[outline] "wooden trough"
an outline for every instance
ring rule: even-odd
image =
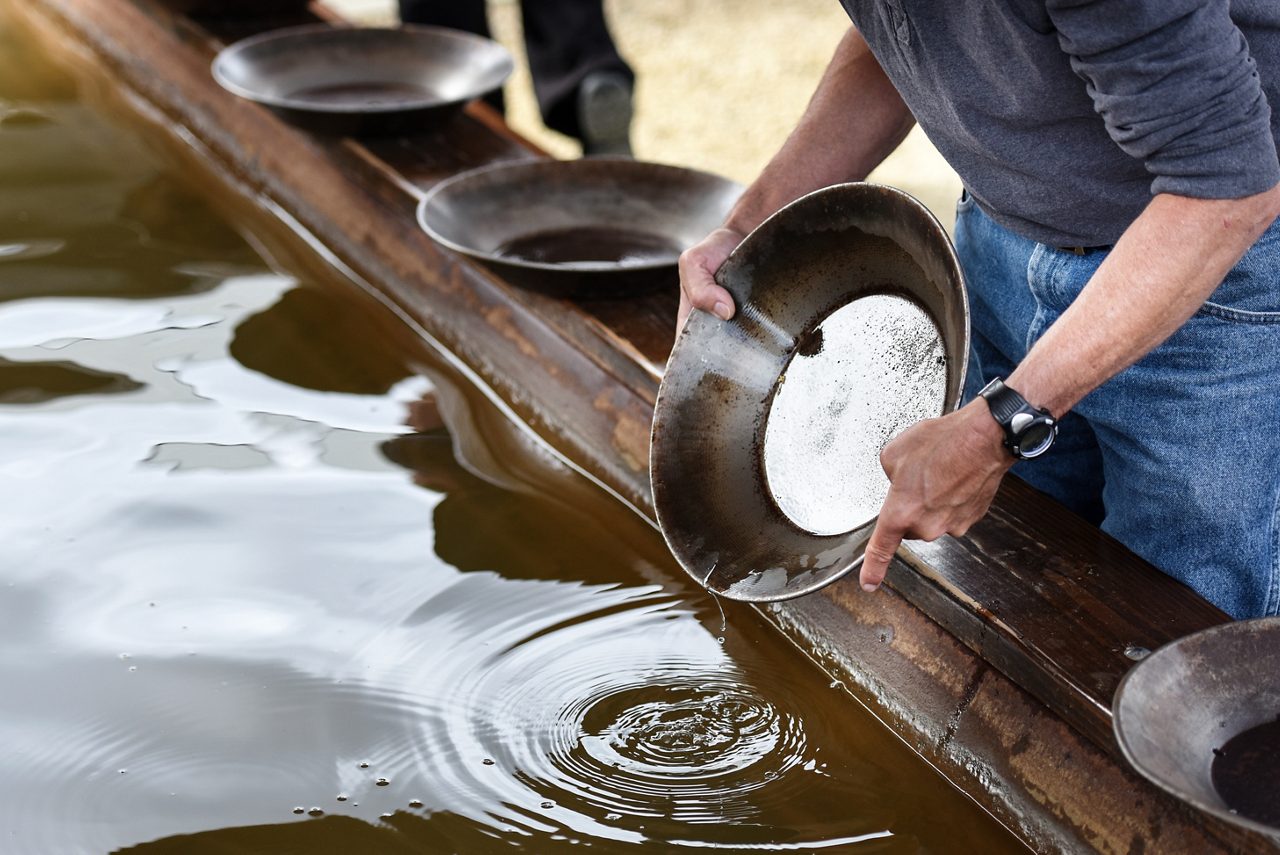
[[[1111,695],[1139,652],[1228,620],[1226,615],[1017,479],[1007,479],[990,514],[964,537],[908,544],[892,567],[885,591],[867,596],[852,579],[762,611],[777,627],[954,783],[1002,821],[1037,852],[1273,852],[1270,843],[1187,808],[1126,768],[1111,733]],[[576,302],[521,290],[429,240],[414,220],[421,192],[468,167],[540,156],[480,103],[443,129],[419,136],[355,140],[314,136],[293,128],[267,110],[224,93],[210,76],[210,60],[226,42],[277,26],[335,19],[323,6],[283,2],[259,4],[265,15],[248,20],[201,17],[214,3],[143,0],[22,0],[15,9],[22,24],[148,126],[151,138],[226,192],[252,201],[250,217],[279,232],[286,227],[299,252],[320,256],[419,324],[482,380],[547,443],[640,513],[652,517],[648,478],[648,438],[654,400],[674,328],[676,286],[641,300]]]

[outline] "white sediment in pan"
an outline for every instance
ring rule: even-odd
[[[809,532],[822,535],[844,534],[863,526],[877,515],[890,487],[878,458],[883,447],[912,423],[942,414],[947,384],[947,368],[939,329],[927,312],[915,302],[899,295],[877,294],[852,301],[831,313],[800,339],[796,353],[780,377],[766,421],[761,455],[768,489],[776,505],[790,521]]]

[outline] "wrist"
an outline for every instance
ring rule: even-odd
[[[956,412],[963,417],[967,430],[969,448],[975,452],[991,459],[999,461],[1007,466],[1011,466],[1014,461],[1004,443],[1004,433],[1001,427],[992,417],[985,401],[979,398],[972,401]]]

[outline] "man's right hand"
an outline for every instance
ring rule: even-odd
[[[709,312],[724,320],[730,319],[735,311],[734,302],[728,291],[715,282],[714,275],[730,254],[742,241],[746,235],[730,227],[722,227],[712,232],[700,242],[682,253],[678,262],[681,293],[677,326],[677,333],[682,329],[691,310],[698,309]]]

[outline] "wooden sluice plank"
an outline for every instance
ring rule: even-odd
[[[911,545],[891,571],[886,591],[865,596],[852,580],[762,611],[920,753],[1040,851],[1268,851],[1267,843],[1192,812],[1142,781],[1117,760],[1110,728],[1110,694],[1133,661],[1124,652],[1131,646],[1151,648],[1227,617],[1026,485],[1011,481],[1001,491],[991,514],[963,538]],[[97,70],[163,116],[174,142],[231,186],[258,196],[263,215],[287,220],[334,259],[455,353],[545,440],[641,512],[652,515],[647,475],[648,431],[662,363],[671,344],[676,290],[624,302],[573,302],[520,290],[435,244],[417,228],[414,213],[419,195],[433,184],[472,166],[537,155],[481,104],[438,132],[381,140],[327,139],[297,131],[266,110],[223,93],[209,75],[209,62],[222,43],[265,27],[264,21],[193,20],[154,0],[29,0],[27,17],[49,39],[72,44]],[[316,20],[316,9],[269,24]]]

